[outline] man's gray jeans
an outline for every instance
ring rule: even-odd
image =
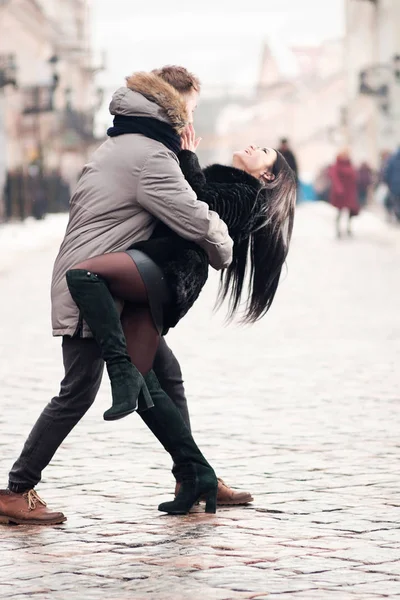
[[[92,339],[63,337],[62,347],[65,376],[61,383],[60,392],[45,408],[33,428],[18,459],[13,466],[9,476],[9,488],[15,492],[23,492],[34,487],[41,479],[42,472],[50,462],[60,445],[94,402],[101,383],[104,366],[97,343]],[[190,429],[190,422],[180,366],[177,360],[162,337],[154,365],[154,369],[162,387],[180,411],[185,422]]]

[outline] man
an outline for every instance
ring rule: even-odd
[[[395,217],[398,222],[400,222],[400,146],[395,153],[389,158],[384,169],[383,178],[389,189],[389,208],[388,212]]]
[[[290,148],[289,143],[287,138],[282,138],[280,141],[279,152],[283,155],[287,162],[294,172],[296,177],[296,181],[298,182],[298,166],[296,158],[293,152]]]
[[[132,243],[149,238],[158,218],[183,237],[196,242],[207,252],[211,266],[219,270],[229,265],[232,255],[232,243],[225,224],[205,203],[200,202],[184,178],[175,154],[159,143],[156,138],[133,135],[109,139],[98,149],[85,167],[71,200],[69,224],[54,266],[52,285],[52,318],[54,335],[63,336],[63,357],[65,373],[58,396],[54,397],[41,414],[10,473],[8,489],[0,491],[0,523],[57,524],[67,520],[62,513],[50,511],[34,490],[42,473],[65,438],[84,415],[94,401],[100,386],[104,364],[98,346],[79,320],[79,312],[69,293],[65,278],[66,271],[78,262],[96,255],[128,249]],[[150,73],[140,73],[128,79],[127,87],[117,91],[110,106],[112,114],[158,119],[168,123],[180,134],[191,118],[200,89],[199,80],[182,67],[167,67]],[[180,410],[190,428],[181,372],[177,361],[163,340],[160,347],[154,368],[162,386]],[[236,494],[219,481],[219,500],[229,504],[251,502],[251,495],[244,493]]]

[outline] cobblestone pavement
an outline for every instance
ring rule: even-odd
[[[121,599],[282,599],[309,600],[393,598],[400,595],[399,364],[400,233],[367,213],[356,221],[354,239],[334,240],[331,208],[324,206],[300,207],[288,270],[271,313],[253,328],[221,327],[222,315],[211,316],[217,278],[210,282],[197,306],[169,338],[183,365],[196,439],[220,475],[232,484],[252,491],[256,500],[251,507],[219,509],[216,516],[196,513],[180,518],[159,514],[157,504],[170,497],[174,486],[168,458],[136,416],[112,424],[102,421],[102,413],[109,403],[109,389],[106,380],[93,408],[64,443],[37,490],[52,507],[65,511],[69,520],[59,528],[0,527],[0,598],[20,600],[30,597],[55,600]],[[19,250],[0,232],[0,272],[1,294],[0,337],[0,372],[2,407],[0,418],[0,467],[3,481],[38,413],[57,389],[62,373],[60,341],[51,338],[49,318],[49,283],[51,268],[65,220],[54,216],[38,227],[38,243]]]

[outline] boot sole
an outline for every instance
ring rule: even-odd
[[[228,501],[230,500],[224,501],[218,501],[217,499],[217,506],[223,507],[224,506],[244,506],[254,502],[254,498],[253,497],[249,497],[249,499],[240,501],[234,501],[236,500]],[[200,502],[204,503],[206,498],[202,498],[201,497]]]
[[[159,508],[159,510],[165,514],[173,515],[176,516],[180,516],[189,514],[189,512],[183,511],[161,511]]]
[[[106,421],[115,421],[123,418],[135,412],[137,412],[137,408],[130,410],[123,413],[119,413],[118,415],[112,416],[107,416],[107,417],[103,415],[103,419]]]
[[[46,521],[35,519],[27,520],[21,519],[0,515],[0,524],[7,525],[13,524],[16,525],[35,525],[48,526],[57,525],[63,523],[67,520],[67,516],[61,519],[57,519]]]
[[[217,502],[217,506],[221,507],[228,506],[245,506],[253,502],[254,500],[252,499],[250,500],[239,502],[231,501],[233,502]]]

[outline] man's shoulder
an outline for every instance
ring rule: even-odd
[[[97,162],[108,162],[111,160],[135,162],[145,164],[149,159],[153,158],[154,160],[178,162],[176,155],[161,143],[155,140],[139,134],[124,134],[107,140],[100,146],[92,157]]]
[[[110,139],[110,141],[120,147],[129,147],[134,149],[135,153],[150,156],[165,156],[177,160],[177,156],[162,143],[156,140],[141,134],[124,134]]]

